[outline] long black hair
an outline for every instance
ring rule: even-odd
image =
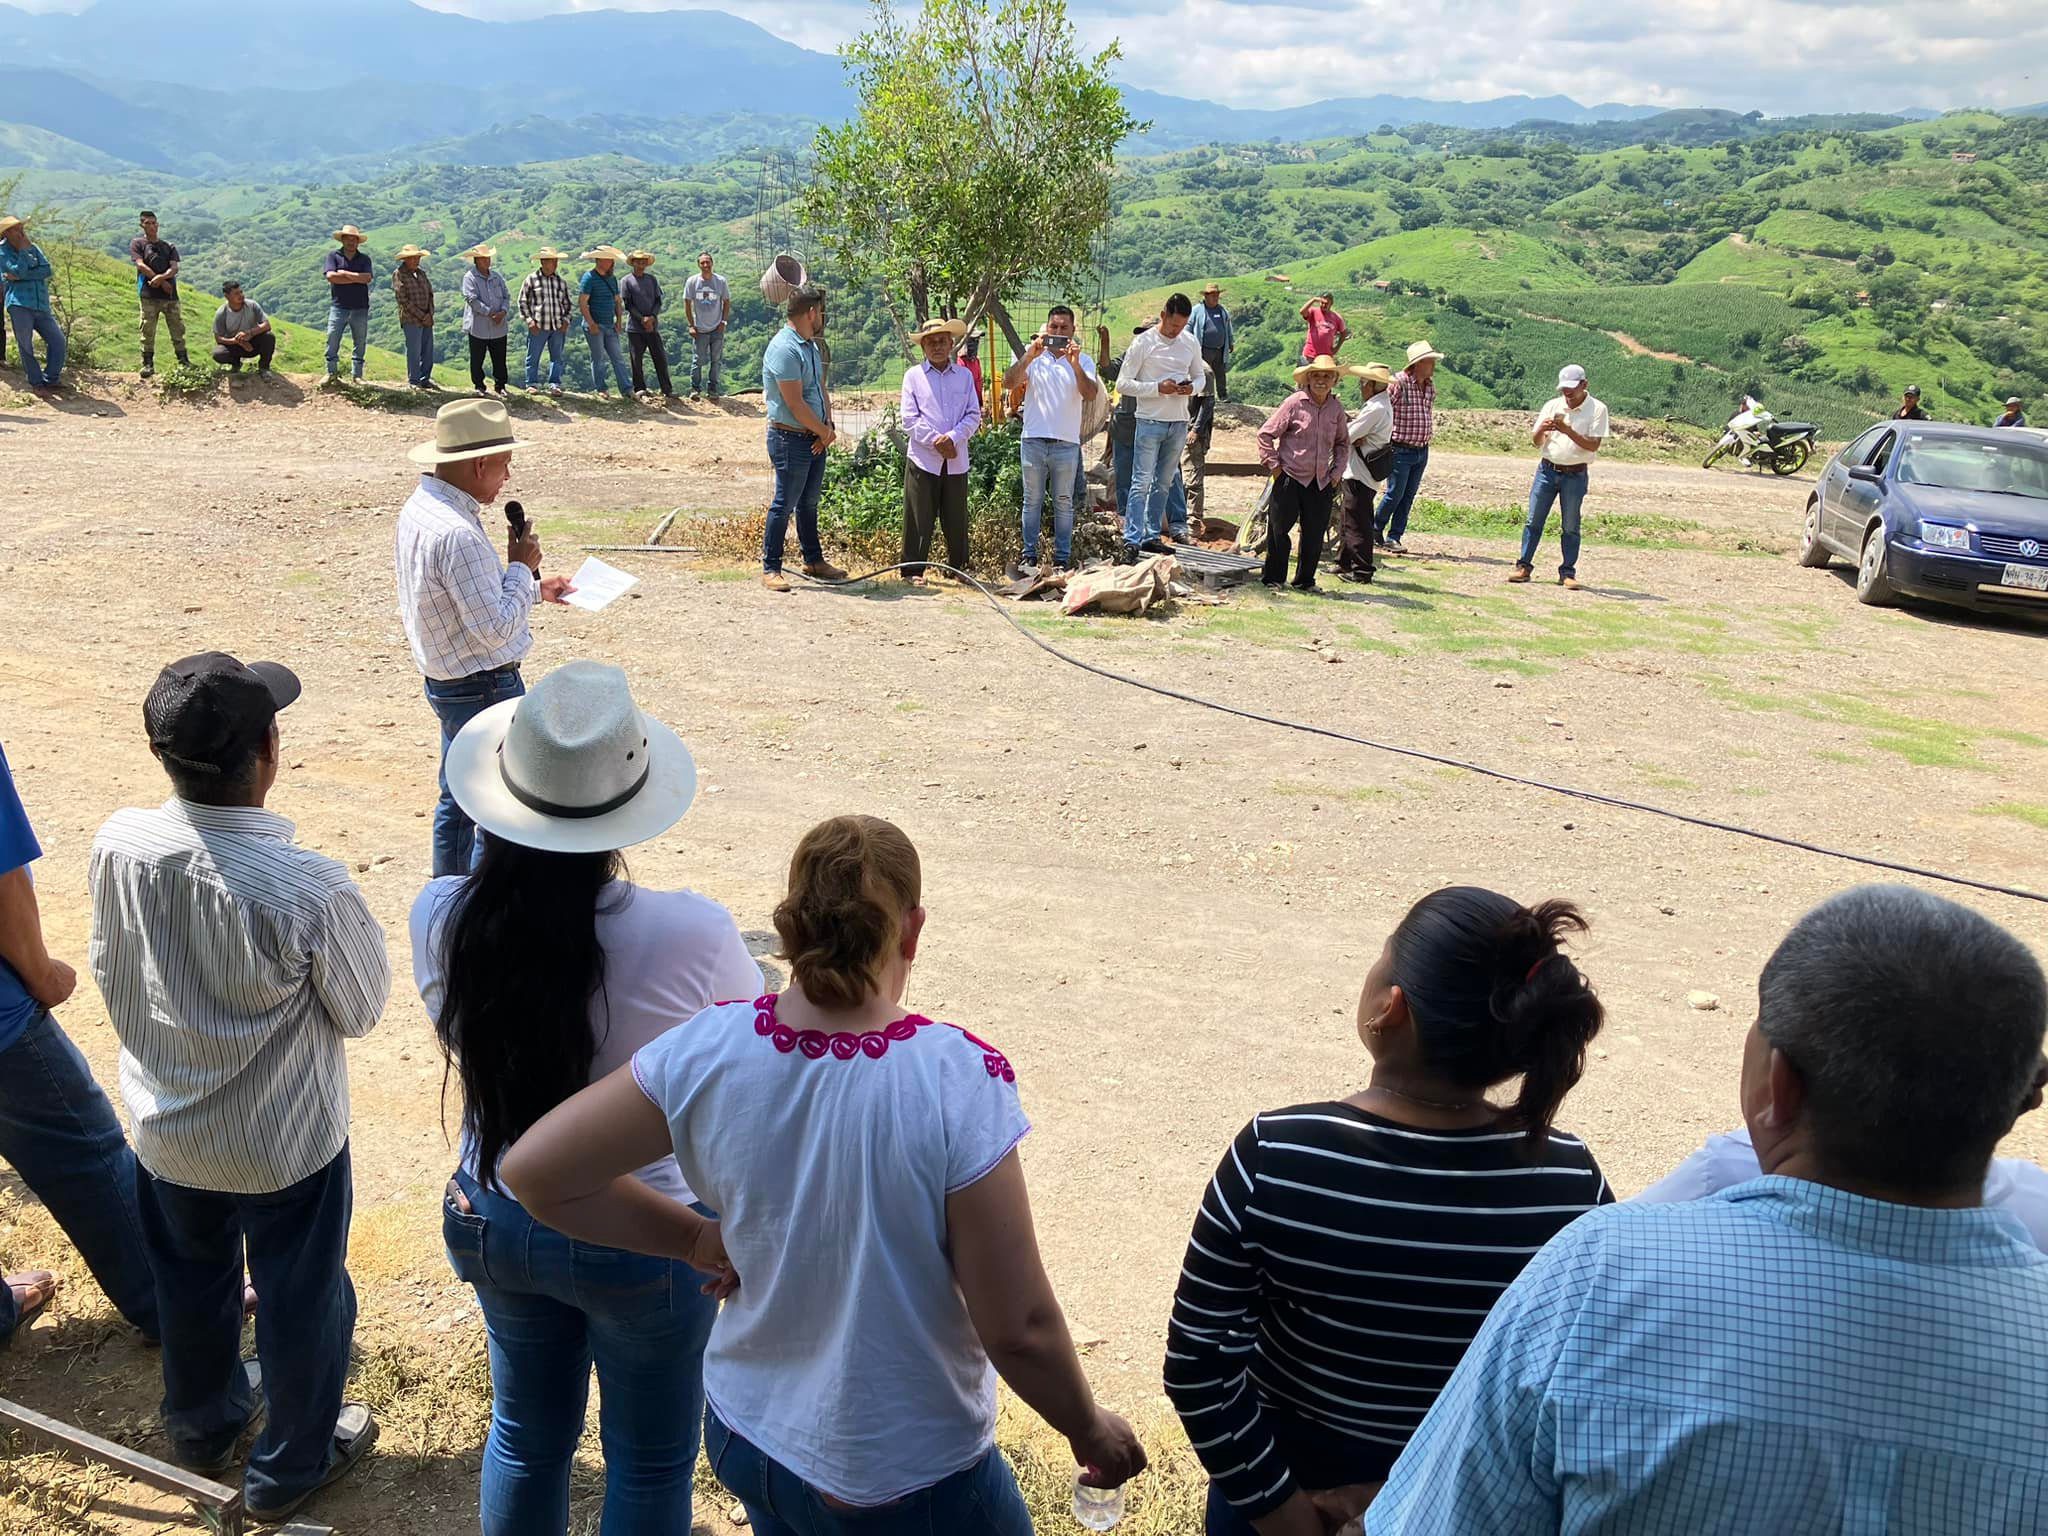
[[[459,1073],[464,1094],[463,1127],[475,1144],[479,1182],[495,1190],[497,1164],[508,1146],[550,1110],[588,1084],[602,1026],[593,1016],[592,1002],[604,1000],[605,956],[595,928],[606,887],[625,873],[620,853],[571,854],[531,849],[480,833],[485,839],[482,860],[452,902],[440,936],[445,993],[434,1027],[445,1058],[443,1098],[450,1073]]]
[[[1542,1147],[1564,1098],[1583,1074],[1586,1051],[1604,1022],[1604,1009],[1585,977],[1560,947],[1567,936],[1589,930],[1576,905],[1555,899],[1528,908],[1502,894],[1474,887],[1449,887],[1426,896],[1410,910],[1392,935],[1392,982],[1405,992],[1424,1065],[1460,1087],[1484,1090],[1519,1075],[1523,1082],[1508,1121],[1525,1132],[1532,1152]]]

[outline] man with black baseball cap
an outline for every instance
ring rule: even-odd
[[[1928,420],[1928,413],[1922,408],[1921,401],[1922,391],[1918,385],[1909,385],[1903,393],[1901,406],[1892,419],[1897,420]]]
[[[358,1462],[377,1436],[367,1407],[341,1401],[357,1307],[344,1262],[352,1198],[345,1042],[373,1029],[390,992],[384,934],[342,864],[296,845],[293,824],[263,808],[281,763],[277,715],[300,697],[300,680],[286,667],[207,651],[164,667],[142,708],[150,747],[170,779],[174,796],[158,808],[119,810],[95,837],[89,873],[93,912],[90,960],[122,1047],[120,1081],[135,1133],[138,1201],[162,1328],[165,1426],[176,1462],[217,1475],[234,1465],[238,1441],[269,1415],[249,1454],[242,1490],[251,1516],[279,1520]],[[245,1246],[247,1271],[267,1303],[256,1313],[257,1372],[238,1360]]]

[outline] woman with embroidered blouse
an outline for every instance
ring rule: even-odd
[[[1031,1519],[994,1439],[996,1375],[1067,1439],[1087,1481],[1114,1487],[1144,1468],[1144,1452],[1126,1421],[1095,1403],[1039,1256],[1017,1146],[1027,1130],[1011,1065],[998,1049],[961,1029],[899,1009],[924,928],[919,857],[899,828],[872,817],[837,817],[812,830],[798,846],[775,922],[793,973],[785,993],[709,1007],[539,1122],[504,1159],[503,1178],[536,1217],[573,1236],[708,1262],[707,1246],[723,1241],[723,1307],[705,1356],[706,1444],[718,1479],[744,1504],[754,1536],[945,1531],[951,1536],[1029,1536]],[[630,1173],[671,1150],[691,1188],[723,1218],[715,1227],[676,1203],[651,1199]]]
[[[1577,1216],[1614,1198],[1587,1147],[1551,1126],[1604,1019],[1601,1005],[1561,943],[1586,925],[1575,907],[1558,900],[1527,907],[1493,891],[1454,886],[1424,897],[1401,920],[1366,977],[1357,1012],[1358,1033],[1373,1063],[1367,1088],[1348,1097],[1258,1114],[1227,1150],[1204,1195],[1185,1257],[1168,1332],[1164,1385],[1211,1480],[1205,1532],[1214,1536],[1320,1536],[1359,1515],[1443,1387],[1496,1300],[1542,1245]],[[1494,1105],[1488,1091],[1519,1078],[1514,1103]]]

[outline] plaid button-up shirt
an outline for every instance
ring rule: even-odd
[[[393,273],[392,283],[402,324],[431,327],[434,318],[433,287],[429,276],[423,267],[409,268],[402,264]]]
[[[1413,446],[1428,446],[1433,436],[1434,383],[1420,384],[1406,370],[1394,375],[1388,393],[1393,413],[1392,442]]]
[[[566,282],[559,273],[548,273],[536,270],[524,279],[519,294],[519,310],[523,320],[529,325],[543,331],[562,331],[568,328],[572,310],[569,292]]]

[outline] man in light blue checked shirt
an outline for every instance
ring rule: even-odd
[[[1702,1536],[1799,1531],[1914,1536],[2048,1531],[2048,1262],[2013,1216],[1980,1205],[1992,1149],[2041,1089],[2048,986],[2034,957],[2012,936],[1966,909],[1910,888],[1869,886],[1845,892],[1805,916],[1766,964],[1741,1070],[1741,1104],[1765,1176],[1693,1203],[1616,1205],[1580,1218],[1550,1243],[1506,1291],[1364,1518],[1371,1536],[1496,1532]]]

